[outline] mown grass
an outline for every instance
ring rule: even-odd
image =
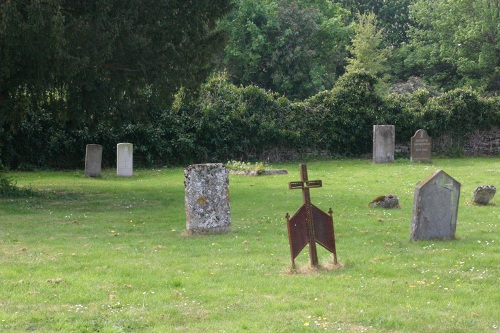
[[[332,254],[318,247],[321,269],[310,269],[307,248],[297,257],[298,273],[291,272],[285,212],[293,213],[301,204],[301,192],[288,190],[288,182],[300,179],[298,164],[277,165],[272,167],[289,169],[289,175],[251,177],[230,175],[232,232],[224,235],[185,236],[183,169],[137,170],[132,178],[117,178],[113,170],[105,171],[100,179],[83,178],[83,171],[10,173],[19,185],[29,187],[41,194],[31,197],[0,199],[0,332],[314,332],[333,331],[356,332],[496,332],[500,330],[500,294],[497,289],[500,282],[500,211],[497,197],[489,206],[475,206],[470,203],[473,189],[480,185],[500,183],[500,160],[476,158],[472,159],[436,159],[433,164],[413,164],[403,159],[391,164],[374,165],[369,160],[322,161],[308,163],[309,178],[323,180],[323,188],[311,190],[312,201],[323,210],[333,209],[340,268],[332,268]],[[442,169],[462,183],[456,241],[409,242],[414,185],[437,169]],[[390,193],[399,196],[401,209],[389,210],[368,207],[368,203],[377,196]]]

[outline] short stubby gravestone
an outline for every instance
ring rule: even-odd
[[[411,139],[410,158],[411,162],[431,162],[432,146],[432,139],[427,133],[427,131],[423,129],[419,129]]]
[[[230,213],[229,190],[229,173],[227,169],[223,164],[217,163],[218,164],[200,164],[192,165],[184,170],[185,182],[185,195],[186,225],[188,234],[219,233],[226,233],[230,231],[231,222]]]
[[[129,143],[118,143],[117,146],[117,176],[133,176],[133,144]]]
[[[496,192],[496,187],[491,185],[485,185],[476,188],[473,193],[473,202],[479,205],[486,205],[488,204],[490,200],[492,200]]]
[[[422,240],[441,239],[443,240],[455,238],[456,227],[461,184],[442,170],[438,170],[421,182],[415,187],[411,234],[411,240],[415,241]]]
[[[395,125],[373,125],[373,163],[388,163],[394,161],[395,139]]]
[[[85,177],[99,177],[101,173],[102,155],[102,146],[98,144],[86,144],[85,169]]]

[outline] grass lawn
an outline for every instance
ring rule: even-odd
[[[338,257],[341,267],[332,270],[332,255],[318,246],[320,269],[310,269],[307,246],[296,260],[298,271],[292,274],[285,214],[293,214],[302,202],[301,191],[288,189],[288,182],[300,180],[298,164],[274,165],[289,170],[289,175],[255,176],[230,175],[232,232],[223,235],[185,236],[183,169],[136,170],[131,178],[117,177],[114,170],[106,170],[99,179],[84,178],[83,171],[8,173],[20,185],[42,191],[42,195],[26,198],[0,198],[0,332],[396,332],[500,332],[500,207],[498,196],[487,206],[472,206],[471,197],[475,187],[488,184],[500,187],[500,159],[475,158],[471,159],[437,159],[431,164],[416,164],[405,160],[375,165],[368,160],[335,160],[308,163],[309,179],[321,179],[324,187],[311,190],[312,202],[322,210],[333,208]],[[442,169],[462,184],[456,240],[409,242],[414,186],[437,169]],[[401,209],[372,208],[367,205],[374,197],[392,193],[399,197]]]

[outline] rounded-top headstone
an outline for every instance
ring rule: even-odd
[[[124,176],[128,177],[133,176],[133,144],[129,143],[117,143],[117,176]]]
[[[395,125],[373,125],[373,163],[389,163],[394,161],[395,141]]]
[[[192,234],[215,233],[225,233],[230,231],[231,220],[230,215],[229,190],[229,173],[227,169],[222,163],[213,164],[200,164],[192,165],[184,170],[185,182],[185,195],[186,225],[188,233]]]

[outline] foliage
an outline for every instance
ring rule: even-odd
[[[228,169],[236,171],[255,171],[258,173],[256,174],[261,174],[265,172],[265,166],[263,162],[257,162],[253,163],[240,161],[231,160],[233,161],[228,161],[225,165]]]
[[[13,178],[9,177],[2,172],[0,172],[0,198],[5,198],[28,197],[32,197],[38,194],[37,192],[30,188],[22,187],[18,186],[16,182]]]
[[[446,89],[461,87],[473,87],[478,91],[498,91],[500,79],[500,43],[498,39],[500,35],[500,4],[497,0],[461,1],[444,1],[416,0],[411,10],[412,16],[416,23],[411,32],[410,52],[406,60],[406,64],[422,74],[430,81]]]
[[[348,41],[350,30],[344,19],[346,14],[338,5],[326,0],[306,1],[237,0],[235,11],[224,20],[223,25],[229,32],[229,40],[223,65],[227,70],[231,81],[238,85],[256,85],[267,90],[277,92],[291,99],[303,99],[326,89],[330,89],[338,76],[346,54],[345,47]]]
[[[393,0],[389,1],[371,0],[340,0],[339,2],[343,7],[351,12],[353,16],[357,13],[364,15],[371,13],[375,14],[382,30],[383,34],[383,42],[385,46],[398,46],[409,41],[408,32],[412,24],[410,18],[409,9],[410,5],[416,0]]]
[[[379,85],[388,79],[386,75],[387,72],[386,61],[389,54],[388,49],[381,49],[382,37],[382,30],[378,29],[376,17],[374,13],[369,13],[365,14],[358,14],[358,21],[354,27],[355,35],[352,40],[352,45],[348,49],[352,55],[347,60],[348,64],[346,67],[346,73],[365,72],[379,78]]]
[[[80,0],[61,0],[39,1],[15,0],[0,2],[0,100],[1,121],[7,120],[14,125],[18,124],[30,108],[35,112],[44,109],[63,119],[68,119],[75,127],[85,120],[95,128],[99,122],[111,119],[116,123],[131,119],[140,119],[150,103],[169,105],[173,96],[181,86],[195,89],[208,75],[214,62],[214,56],[223,49],[225,36],[217,29],[216,22],[231,9],[230,0],[211,1],[149,0],[140,2],[109,0],[98,1]]]

